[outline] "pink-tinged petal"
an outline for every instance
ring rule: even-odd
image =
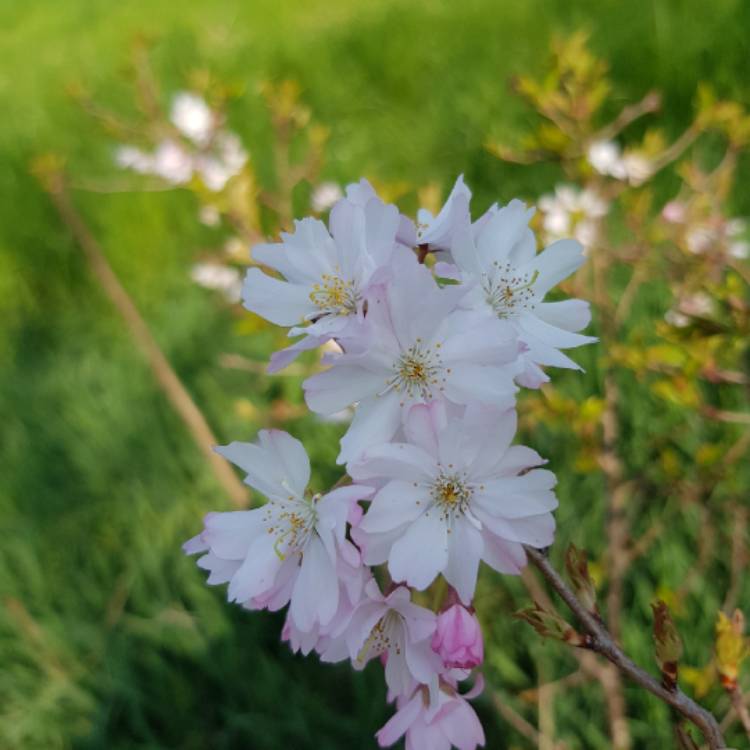
[[[504,540],[541,548],[549,546],[554,539],[555,523],[554,517],[549,513],[544,513],[539,515],[514,518],[501,518],[492,515],[476,507],[475,512],[477,517],[491,534]]]
[[[390,746],[400,739],[410,728],[421,712],[423,705],[421,692],[417,691],[413,697],[397,711],[391,719],[377,732],[376,736],[378,743],[381,748]]]
[[[406,581],[409,585],[421,590],[425,589],[445,567],[448,559],[447,528],[435,509],[423,514],[411,525],[400,539],[393,544],[389,559],[389,571],[394,581]]]
[[[451,530],[448,561],[443,573],[447,581],[456,591],[464,604],[469,605],[473,598],[476,585],[479,563],[483,549],[482,537],[479,531],[462,517],[456,519]]]
[[[408,248],[414,248],[417,244],[417,233],[416,226],[412,220],[407,216],[401,215],[399,220],[399,224],[396,239],[400,244]]]
[[[516,377],[517,384],[524,387],[532,389],[536,389],[540,388],[542,384],[549,382],[550,379],[542,369],[534,363],[532,359],[528,356],[528,352],[521,355],[521,359],[523,366],[523,370]]]
[[[263,534],[252,543],[240,568],[229,583],[228,596],[230,601],[242,602],[262,594],[271,588],[282,564],[282,560],[274,547],[274,540],[271,535]]]
[[[430,750],[451,750],[451,741],[443,734],[443,729],[440,723],[427,724],[422,722],[417,722],[406,736],[405,750],[422,750],[425,748],[430,748]]]
[[[417,643],[405,639],[404,646],[404,654],[406,663],[410,674],[421,684],[428,684],[434,680],[443,668],[442,660],[431,648],[429,640],[425,640]]]
[[[277,611],[286,606],[289,602],[292,594],[293,588],[299,569],[299,555],[293,555],[286,558],[283,562],[277,574],[272,588],[252,600],[257,607],[255,608],[265,608],[272,612]]]
[[[551,345],[542,343],[529,333],[521,331],[521,334],[526,350],[522,355],[522,359],[529,360],[538,365],[547,366],[551,366],[582,371],[582,368],[574,361],[557,348]]]
[[[461,271],[456,265],[443,261],[437,261],[433,267],[433,272],[437,278],[454,280],[455,281],[461,281]]]
[[[596,338],[571,332],[541,320],[534,312],[526,310],[518,317],[519,337],[523,340],[530,335],[537,341],[545,345],[557,348],[572,348],[587,344],[597,342]]]
[[[210,553],[200,558],[197,562],[198,567],[211,572],[206,582],[210,585],[216,585],[228,582],[241,567],[241,562],[238,560],[227,560],[217,557],[214,553]]]
[[[505,574],[518,575],[526,565],[527,561],[526,554],[521,544],[497,538],[486,529],[482,533],[484,544],[482,559],[497,572]]]
[[[358,405],[348,431],[341,441],[341,451],[336,461],[340,464],[356,461],[369,446],[387,443],[393,436],[401,423],[401,410],[398,393],[392,391],[382,396],[378,396],[361,401]]]
[[[324,223],[318,219],[308,217],[301,220],[295,220],[295,230],[293,234],[282,232],[281,237],[285,245],[296,250],[300,255],[304,255],[304,259],[311,264],[310,268],[311,274],[318,271],[329,272],[336,264],[336,246]]]
[[[515,361],[519,350],[516,331],[511,324],[492,316],[488,313],[457,310],[446,318],[440,328],[439,334],[445,336],[440,353],[444,362],[449,366],[462,363],[498,365]]]
[[[488,479],[484,484],[486,494],[499,496],[532,494],[551,490],[556,486],[557,482],[555,474],[547,469],[535,469],[520,476],[511,476],[495,479]]]
[[[339,587],[334,565],[320,540],[314,535],[305,548],[299,573],[293,589],[290,607],[290,615],[298,628],[306,633],[317,623],[324,625],[328,624],[336,613],[339,599]]]
[[[297,246],[286,243],[270,243],[253,246],[251,253],[253,261],[262,264],[279,272],[290,282],[307,286],[320,281],[321,276],[330,270],[330,264],[325,256],[316,252],[311,248]]]
[[[475,243],[473,233],[470,227],[466,226],[461,228],[453,235],[451,247],[451,254],[458,268],[462,271],[473,276],[477,277],[481,276],[484,270]]]
[[[284,369],[298,357],[300,353],[317,348],[322,345],[328,340],[328,336],[306,336],[292,345],[272,354],[270,360],[267,371],[272,374],[280,371]]]
[[[527,209],[524,203],[519,200],[513,200],[508,205],[501,208],[489,219],[477,237],[477,249],[483,265],[485,269],[489,269],[496,262],[502,265],[510,261],[512,252],[517,245],[528,241],[529,234],[533,238],[531,231],[527,226],[534,213],[534,209]]]
[[[396,540],[402,535],[402,529],[396,529],[392,531],[380,533],[365,532],[361,528],[357,527],[351,530],[351,534],[352,538],[362,552],[362,559],[364,564],[369,566],[382,564],[386,562],[390,553],[391,548]]]
[[[409,441],[420,447],[433,458],[438,456],[438,436],[444,429],[447,423],[447,416],[444,403],[438,401],[434,401],[428,404],[421,404],[413,406],[408,412],[404,426],[404,431]]]
[[[209,547],[207,543],[202,539],[202,535],[198,534],[183,544],[182,549],[186,555],[190,555],[202,552],[208,551]]]
[[[539,516],[545,513],[549,513],[556,509],[558,504],[555,494],[551,490],[513,493],[504,491],[503,479],[496,482],[489,481],[484,484],[485,490],[478,490],[473,500],[476,506],[491,516],[506,519],[526,518],[532,516]]]
[[[235,441],[226,446],[219,446],[215,448],[216,452],[242,469],[248,474],[244,482],[267,496],[286,498],[290,493],[290,489],[282,484],[290,479],[284,464],[276,453],[256,444]]]
[[[387,263],[393,250],[400,224],[400,216],[397,208],[392,205],[386,205],[378,197],[368,201],[364,208],[365,212],[366,244],[369,252],[377,265],[381,265]]]
[[[477,478],[487,476],[496,469],[499,462],[508,450],[517,430],[517,412],[513,409],[501,411],[485,411],[488,417],[484,424],[480,434],[480,443],[471,457],[470,470],[473,477]],[[481,419],[481,414],[476,419]]]
[[[407,481],[427,481],[437,473],[437,469],[434,458],[418,446],[405,443],[393,443],[379,445],[365,450],[362,457],[348,466],[348,472],[352,478],[358,481],[375,478],[400,479]]]
[[[413,483],[400,480],[395,480],[390,482],[377,493],[373,499],[359,526],[362,531],[369,533],[381,533],[394,530],[414,521],[422,514],[427,507],[429,499],[429,492],[423,487],[414,487]]]
[[[201,536],[212,552],[222,558],[238,560],[244,559],[251,544],[259,537],[265,534],[265,525],[263,521],[261,509],[246,511],[237,511],[207,514],[205,521],[205,528]]]
[[[496,464],[495,469],[496,473],[500,475],[515,475],[522,470],[534,467],[539,467],[549,462],[543,458],[534,450],[525,446],[516,445],[509,447],[498,464]]]
[[[402,350],[408,350],[420,336],[425,341],[429,341],[433,333],[448,312],[457,305],[457,297],[455,289],[446,288],[442,289],[438,286],[429,269],[418,263],[413,252],[396,250],[393,255],[391,263],[394,273],[394,282],[386,290],[386,301],[390,316],[391,327]]]
[[[534,285],[534,293],[541,299],[548,291],[577,270],[584,263],[583,248],[579,242],[571,239],[564,239],[553,243],[528,264],[529,269],[538,270],[539,274]]]
[[[455,403],[462,404],[470,404],[476,402],[491,404],[500,409],[509,409],[515,406],[515,395],[518,390],[512,381],[513,374],[502,368],[470,364],[454,364],[446,382],[444,393],[447,398]]]
[[[543,302],[536,305],[534,311],[538,318],[550,325],[558,327],[571,332],[577,332],[588,326],[591,320],[590,303],[575,298],[556,302]]]
[[[333,414],[365,398],[374,396],[385,388],[388,379],[386,373],[373,372],[356,365],[337,363],[328,370],[313,376],[304,381],[303,386],[307,405],[313,411],[320,414]]]
[[[242,297],[245,308],[279,326],[291,326],[300,323],[309,314],[314,311],[314,306],[309,297],[309,287],[290,283],[275,279],[265,274],[257,268],[249,268],[243,286]]]
[[[480,722],[472,707],[461,698],[459,708],[449,713],[440,723],[447,739],[460,750],[474,750],[478,746],[485,745],[485,736]]]
[[[310,479],[310,463],[305,449],[302,443],[287,432],[276,429],[260,430],[259,435],[260,445],[269,451],[281,468],[284,477],[283,481],[298,495],[303,494]]]

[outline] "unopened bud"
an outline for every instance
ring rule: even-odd
[[[577,597],[588,611],[597,614],[596,597],[596,590],[588,569],[587,555],[585,551],[579,549],[571,543],[566,551],[565,564],[567,573]]]
[[[520,610],[514,614],[515,618],[523,620],[530,624],[542,637],[547,637],[562,641],[576,647],[589,647],[589,637],[579,633],[557,613],[546,609],[535,602],[533,606]]]
[[[678,674],[678,663],[684,647],[667,605],[660,600],[651,605],[654,614],[653,633],[656,661],[662,674],[663,684],[667,689],[672,690],[676,689]]]
[[[716,627],[716,662],[722,685],[731,692],[737,688],[740,664],[748,654],[748,645],[744,635],[744,615],[738,608],[729,619],[723,612],[719,612]]]

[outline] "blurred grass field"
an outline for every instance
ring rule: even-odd
[[[364,176],[414,188],[437,180],[446,189],[460,171],[475,190],[477,208],[518,196],[533,200],[556,184],[555,168],[510,166],[493,158],[483,147],[488,137],[510,138],[526,126],[529,113],[507,90],[510,75],[541,71],[553,35],[587,28],[595,51],[609,61],[621,104],[655,87],[665,94],[660,124],[675,136],[689,119],[697,82],[709,80],[722,95],[750,107],[750,4],[741,0],[694,0],[466,2],[313,0],[186,2],[81,0],[0,1],[0,95],[4,104],[0,132],[0,436],[0,748],[196,748],[311,749],[375,747],[372,735],[388,714],[376,665],[361,674],[294,656],[278,641],[282,617],[230,607],[179,550],[208,510],[229,507],[200,456],[28,167],[36,155],[52,151],[64,156],[73,179],[112,173],[112,139],[67,95],[71,86],[86,86],[96,101],[127,115],[134,109],[126,65],[135,34],[153,39],[153,64],[165,93],[183,88],[190,72],[200,67],[246,89],[230,106],[229,125],[248,144],[260,175],[271,179],[268,118],[255,92],[262,79],[296,79],[316,121],[331,129],[323,175],[342,184]],[[263,361],[274,345],[269,332],[239,336],[233,315],[189,279],[189,266],[217,237],[196,221],[193,196],[177,189],[169,192],[74,193],[80,208],[168,357],[222,441],[249,439],[273,417],[272,403],[302,404],[300,379],[246,373],[220,366],[220,355],[228,351]],[[488,675],[498,688],[513,692],[573,669],[573,660],[556,643],[543,643],[508,615],[528,600],[519,582],[488,578],[483,592],[507,615],[489,623],[496,646],[488,656]],[[653,549],[637,580],[629,582],[624,644],[640,663],[650,666],[649,603],[657,592],[676,588],[692,566],[701,519],[687,510]],[[601,552],[601,477],[571,470],[576,453],[552,428],[524,438],[548,458],[560,477],[560,536]],[[621,456],[635,475],[651,471],[645,437],[652,431],[703,429],[625,378]],[[601,697],[590,684],[557,696],[558,732],[574,748],[606,748]],[[685,647],[690,664],[708,661],[714,617],[723,597],[720,571],[705,580],[676,616],[691,624]],[[335,440],[343,428],[304,416],[284,420],[284,427],[306,442],[321,488],[335,479]],[[629,687],[626,692],[636,748],[668,747],[671,739],[666,709]],[[602,390],[597,350],[580,354],[587,375],[561,374],[562,390],[580,401]],[[479,704],[491,748],[531,747],[485,700]],[[656,288],[634,316],[664,315],[664,305]],[[750,477],[744,465],[731,490],[747,501]],[[731,209],[737,215],[750,215],[750,193],[740,190]],[[686,437],[685,466],[705,434]],[[739,185],[750,177],[747,156],[741,161]],[[641,525],[661,510],[656,496]],[[744,581],[741,601],[749,601],[750,583]]]

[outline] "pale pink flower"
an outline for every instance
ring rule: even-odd
[[[247,472],[246,483],[268,497],[267,504],[253,510],[207,514],[204,531],[183,546],[186,553],[207,552],[197,564],[210,572],[209,584],[229,583],[228,600],[245,604],[251,608],[279,609],[291,601],[290,614],[299,630],[308,631],[319,624],[324,626],[331,622],[339,608],[339,578],[359,569],[360,561],[358,550],[346,539],[346,520],[357,517],[356,502],[371,495],[371,488],[353,485],[335,489],[325,495],[309,495],[306,490],[310,475],[309,459],[301,443],[287,433],[277,430],[260,431],[258,444],[234,443],[216,449],[219,453]]]
[[[367,315],[357,334],[343,340],[346,353],[330,359],[331,368],[306,380],[303,385],[308,406],[319,414],[332,414],[358,401],[353,422],[341,443],[340,464],[357,458],[366,447],[391,440],[401,424],[403,416],[413,404],[438,400],[458,404],[481,402],[509,409],[513,405],[516,389],[512,380],[519,371],[518,345],[513,327],[503,320],[456,308],[467,289],[451,286],[440,290],[428,269],[418,263],[411,252],[398,250],[394,253],[391,264],[392,280],[368,297]]]
[[[437,627],[432,639],[432,648],[441,658],[446,668],[472,669],[483,662],[484,654],[482,631],[475,614],[460,603],[455,603],[439,614],[437,620]]]
[[[581,245],[574,240],[559,240],[537,255],[535,237],[528,224],[533,212],[520,201],[515,200],[493,213],[478,231],[466,229],[456,235],[452,247],[452,255],[461,281],[474,286],[462,301],[462,305],[506,321],[513,327],[523,348],[521,356],[523,370],[518,379],[519,383],[528,387],[536,387],[549,380],[540,366],[554,366],[575,369],[582,369],[560,350],[580,346],[597,340],[577,333],[590,322],[589,303],[575,299],[553,302],[542,301],[549,290],[580,267],[584,260]]]
[[[481,723],[468,701],[480,693],[483,688],[483,682],[480,675],[471,691],[464,695],[459,694],[454,685],[447,681],[442,683],[436,700],[431,700],[425,687],[418,687],[410,697],[400,697],[397,702],[397,713],[375,734],[380,747],[388,747],[405,735],[405,750],[449,750],[454,746],[460,750],[474,750],[478,746],[484,746],[485,738]]]
[[[271,277],[257,268],[249,268],[243,290],[245,308],[278,325],[293,326],[289,336],[304,336],[299,342],[273,355],[269,370],[274,372],[287,366],[301,351],[316,348],[331,338],[338,337],[352,320],[362,317],[365,296],[371,284],[378,280],[377,274],[386,266],[394,249],[399,217],[396,207],[386,205],[376,197],[370,197],[363,206],[344,199],[336,203],[330,213],[328,230],[323,222],[310,218],[295,222],[295,233],[281,233],[282,243],[256,245],[252,251],[253,259],[281,273],[285,280]]]
[[[534,468],[546,462],[534,451],[522,446],[510,446],[516,430],[516,411],[503,412],[486,406],[470,405],[463,414],[449,415],[439,402],[412,407],[404,427],[408,442],[367,447],[360,460],[349,464],[349,473],[356,481],[375,480],[381,486],[352,535],[362,551],[364,564],[375,565],[387,562],[392,579],[423,591],[441,572],[466,605],[473,599],[480,559],[501,573],[518,574],[527,561],[523,545],[545,548],[553,542],[555,524],[551,511],[556,508],[555,477],[550,471]]]
[[[431,685],[433,689],[437,687],[437,676],[443,668],[441,660],[431,648],[431,639],[436,627],[436,617],[434,612],[412,603],[409,588],[398,586],[386,596],[381,593],[376,581],[372,578],[365,588],[365,595],[360,601],[349,622],[343,635],[353,666],[361,670],[371,659],[379,657],[385,661],[385,677],[390,693],[394,695],[402,695],[413,690],[415,684]]]
[[[402,215],[398,238],[405,246],[413,248],[419,245],[426,246],[431,252],[449,251],[454,233],[459,229],[471,224],[469,204],[471,197],[471,190],[465,185],[462,174],[457,179],[445,203],[436,216],[423,207],[418,210],[416,224],[409,218]]]

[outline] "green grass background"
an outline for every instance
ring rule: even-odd
[[[270,175],[268,122],[254,88],[264,78],[298,80],[316,119],[331,130],[324,176],[343,182],[367,176],[419,185],[435,179],[447,185],[462,171],[477,194],[477,207],[516,196],[535,197],[555,184],[555,169],[511,167],[493,159],[482,147],[487,137],[510,138],[528,126],[529,113],[508,91],[511,74],[541,71],[553,34],[589,28],[593,50],[610,61],[616,92],[612,110],[656,87],[666,96],[660,124],[675,135],[689,120],[696,83],[709,80],[722,95],[750,105],[748,38],[750,4],[741,0],[532,0],[525,1],[279,0],[122,0],[0,0],[0,445],[0,749],[199,748],[374,748],[373,733],[388,716],[380,672],[374,665],[361,674],[292,656],[279,640],[280,616],[245,613],[225,603],[223,591],[211,590],[178,546],[198,529],[203,512],[227,507],[203,460],[161,393],[43,192],[29,173],[29,161],[42,151],[64,153],[74,177],[110,174],[113,144],[66,94],[66,85],[83,82],[101,104],[128,115],[134,111],[126,70],[131,39],[141,33],[155,39],[153,63],[166,92],[183,88],[192,69],[206,66],[220,79],[246,83],[247,95],[231,103],[230,125],[248,144],[261,174]],[[250,439],[261,426],[238,416],[233,404],[241,396],[260,406],[277,397],[300,403],[299,382],[223,370],[217,356],[227,350],[261,358],[268,354],[268,338],[237,337],[230,314],[187,278],[189,265],[216,237],[196,222],[193,197],[175,190],[167,193],[75,194],[79,205],[164,350],[222,440]],[[497,614],[487,672],[496,687],[512,692],[535,683],[538,669],[552,676],[573,670],[574,662],[556,643],[543,644],[507,615],[528,600],[516,582],[492,579]],[[670,542],[657,545],[642,575],[629,589],[625,644],[643,664],[651,664],[647,607],[657,586],[677,585],[690,564],[699,521],[685,513]],[[602,547],[600,479],[565,471],[573,452],[549,430],[529,439],[561,475],[560,535],[597,551]],[[557,699],[558,729],[571,748],[606,748],[600,691],[590,685]],[[662,430],[682,424],[680,417],[632,386],[621,449],[632,472],[650,470],[643,439],[657,419]],[[656,702],[629,688],[627,694],[636,748],[667,747],[671,743],[668,715]],[[687,649],[695,664],[708,661],[712,622],[724,593],[707,581],[688,612]],[[304,417],[286,426],[307,443],[321,487],[332,479],[337,428]],[[530,747],[484,701],[479,703],[491,748]],[[585,354],[588,376],[561,376],[570,393],[582,398],[600,392],[595,350]],[[750,214],[750,193],[738,191],[734,213]],[[641,314],[664,313],[658,297]]]

